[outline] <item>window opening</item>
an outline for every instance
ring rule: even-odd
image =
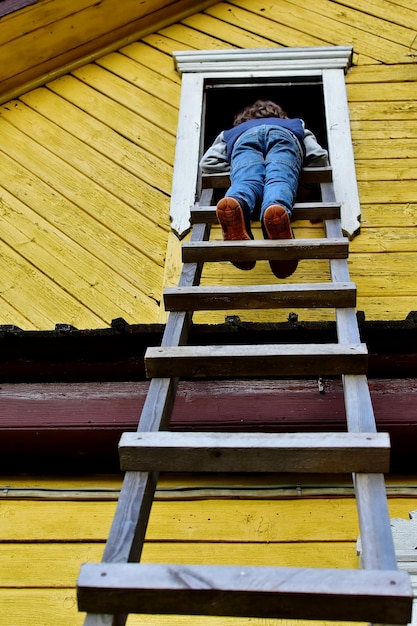
[[[327,148],[328,144],[327,139],[323,86],[321,81],[295,81],[289,77],[288,81],[276,83],[272,82],[255,82],[249,85],[240,83],[235,85],[205,81],[205,113],[203,122],[204,136],[203,146],[204,150],[209,147],[219,132],[224,129],[232,127],[234,115],[240,110],[259,98],[272,100],[279,103],[291,118],[298,117],[304,120],[305,124],[316,136],[320,144]]]
[[[198,163],[202,152],[222,129],[232,126],[234,113],[261,94],[281,103],[290,117],[301,117],[316,136],[320,144],[328,149],[337,201],[341,203],[342,229],[347,236],[352,237],[359,232],[360,208],[350,130],[349,114],[344,76],[351,63],[353,51],[351,45],[307,48],[243,49],[174,52],[176,68],[182,76],[182,84],[170,212],[172,229],[181,239],[190,229],[189,215],[196,199],[199,178]]]
[[[232,84],[217,83],[213,81],[206,81],[204,90],[202,154],[211,145],[220,131],[232,127],[235,114],[243,108],[259,99],[268,99],[280,104],[290,117],[303,119],[307,128],[313,132],[321,146],[328,148],[324,103],[323,88],[320,80],[306,82],[289,78],[288,81],[273,82],[255,81],[249,85],[244,83]],[[320,195],[319,186],[310,187],[310,201],[320,201]],[[215,203],[223,196],[224,190],[215,190]]]

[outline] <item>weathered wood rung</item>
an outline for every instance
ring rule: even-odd
[[[188,263],[230,261],[263,260],[315,259],[346,259],[348,255],[348,239],[343,238],[311,239],[256,240],[236,241],[221,241],[183,242],[182,247],[182,262]]]
[[[389,471],[390,445],[388,433],[228,433],[227,437],[221,433],[159,431],[161,432],[149,432],[123,433],[119,445],[120,468],[125,471],[200,472],[267,472],[332,473],[372,472],[385,473]]]
[[[284,284],[245,286],[204,286],[167,288],[164,293],[165,310],[172,311],[216,310],[280,308],[298,307],[305,308],[354,308],[356,304],[356,287],[354,283],[308,283],[304,284]]]
[[[280,344],[262,344],[260,345],[227,345],[155,347],[149,347],[145,354],[145,365],[148,378],[195,377],[225,377],[230,378],[245,377],[313,375],[364,374],[367,369],[367,350],[365,344],[308,344],[304,345]]]
[[[300,176],[300,182],[309,184],[314,183],[328,183],[332,182],[332,170],[331,166],[325,166],[323,167],[306,167],[302,169]],[[211,188],[216,189],[227,189],[230,185],[230,175],[224,173],[220,174],[204,174],[202,177],[202,188],[207,189]]]
[[[77,587],[79,609],[93,613],[128,613],[210,615],[244,617],[335,620],[385,623],[390,624],[406,624],[411,620],[412,592],[408,574],[402,571],[389,571],[225,566],[200,566],[145,564],[95,564],[87,563],[82,566]]]
[[[314,202],[310,203],[295,203],[292,214],[292,221],[301,220],[323,220],[340,219],[340,203]],[[217,224],[216,206],[206,206],[196,205],[191,211],[191,223],[202,223]]]

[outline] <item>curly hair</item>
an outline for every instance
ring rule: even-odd
[[[280,105],[270,100],[264,100],[260,99],[251,105],[247,106],[235,116],[233,126],[235,126],[252,119],[275,117],[280,118],[287,118],[287,115]]]

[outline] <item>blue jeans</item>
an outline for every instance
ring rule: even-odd
[[[303,155],[301,147],[298,141],[290,131],[280,126],[259,125],[244,132],[237,140],[232,153],[230,177],[232,183],[225,196],[235,198],[240,204],[245,214],[245,220],[262,219],[266,208],[274,204],[282,205],[287,211],[291,215],[293,205],[297,190],[300,171],[302,167]]]

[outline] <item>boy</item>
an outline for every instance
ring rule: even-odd
[[[290,224],[291,213],[298,186],[299,177],[303,164],[318,167],[328,165],[328,153],[318,143],[312,132],[305,128],[303,120],[296,118],[289,118],[280,105],[269,100],[258,100],[252,105],[248,106],[235,116],[233,128],[221,132],[201,159],[200,164],[203,174],[230,171],[231,185],[222,199],[218,202],[216,210],[224,240],[248,240],[253,238],[250,226],[252,220],[259,216],[265,238],[272,239],[293,239],[293,234]],[[269,261],[272,272],[279,278],[287,278],[297,269],[298,260],[278,261]],[[238,269],[249,270],[255,266],[255,261],[233,262]]]

